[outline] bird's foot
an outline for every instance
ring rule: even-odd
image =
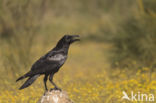
[[[57,90],[62,91],[60,88],[56,87],[52,88],[51,87],[50,91]]]
[[[44,97],[48,91],[48,90],[47,88],[44,92]]]

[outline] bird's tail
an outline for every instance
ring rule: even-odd
[[[29,76],[30,72],[29,72],[24,75],[20,77],[16,80],[16,82],[25,78]]]
[[[37,78],[37,77],[41,76],[39,74],[38,75],[34,75],[34,76],[28,78],[24,84],[19,88],[20,90],[25,88],[31,85]]]

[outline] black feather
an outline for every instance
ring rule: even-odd
[[[25,83],[19,88],[19,90],[23,89],[31,85],[37,78],[38,77],[40,76],[38,75],[36,75],[32,77],[29,77]]]
[[[55,87],[56,89],[56,86],[53,81],[53,76],[61,67],[65,62],[67,58],[68,52],[68,51],[70,44],[74,42],[80,40],[74,37],[78,37],[78,35],[66,35],[64,36],[60,39],[55,47],[46,54],[36,61],[32,66],[30,71],[23,76],[22,76],[15,81],[18,81],[27,77],[29,77],[28,80],[18,89],[23,89],[31,85],[37,78],[39,76],[43,74],[45,75],[44,81],[45,87],[46,91],[47,89],[46,83],[47,81],[47,77],[50,75],[49,79],[50,81]]]

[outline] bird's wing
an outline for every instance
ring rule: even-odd
[[[36,71],[37,73],[45,71],[50,68],[53,69],[51,68],[55,68],[61,64],[59,63],[63,60],[65,60],[66,56],[64,56],[62,52],[58,51],[59,52],[56,51],[52,51],[54,52],[50,52],[43,56],[38,60],[34,63],[31,69],[31,71]]]
[[[66,58],[67,57],[62,54],[56,54],[54,55],[49,56],[46,58],[50,61],[56,61],[54,62],[60,61]]]

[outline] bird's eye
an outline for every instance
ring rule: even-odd
[[[70,38],[68,37],[66,37],[66,40],[65,38],[66,42],[70,42]]]

